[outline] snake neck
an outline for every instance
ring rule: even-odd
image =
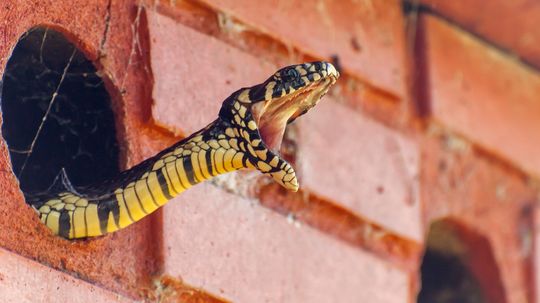
[[[151,159],[152,165],[140,178],[146,177],[154,173],[164,195],[171,198],[177,195],[192,186],[219,175],[245,168],[253,168],[249,154],[245,152],[245,142],[239,137],[236,129],[220,119],[217,119],[206,127],[183,140],[166,149]]]
[[[245,151],[245,144],[235,129],[221,119],[217,119],[205,128],[182,140],[129,170],[122,172],[116,179],[90,187],[68,187],[59,193],[47,198],[39,197],[40,204],[32,204],[39,213],[41,221],[47,225],[54,233],[69,239],[97,236],[116,231],[138,221],[153,212],[173,198],[194,185],[215,176],[244,168],[253,168],[249,155]],[[95,189],[109,187],[106,192],[101,191],[99,195],[94,195]]]

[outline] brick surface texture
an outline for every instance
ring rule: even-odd
[[[510,49],[519,56],[540,68],[540,31],[537,26],[538,15],[540,14],[540,3],[536,1],[522,0],[516,0],[511,2],[505,1],[488,1],[476,0],[467,2],[439,0],[423,0],[421,1],[435,11],[443,12],[449,18],[465,25],[467,29],[476,34],[479,34],[505,49]],[[476,12],[480,10],[484,12],[480,17]]]
[[[244,21],[257,29],[315,56],[327,58],[338,56],[348,69],[364,78],[369,82],[395,94],[402,95],[404,91],[404,46],[403,17],[401,13],[401,2],[394,0],[387,1],[353,0],[339,0],[321,1],[314,3],[299,0],[287,1],[272,1],[256,2],[248,0],[221,0],[219,1],[203,1],[227,14]]]
[[[9,303],[65,302],[71,302],[82,303],[86,302],[105,303],[128,303],[133,301],[112,292],[105,290],[56,270],[50,268],[12,253],[2,249],[0,249],[0,292],[2,302]]]
[[[408,295],[408,279],[407,274],[364,252],[357,250],[301,224],[287,221],[281,216],[263,208],[254,201],[239,198],[207,184],[192,189],[164,208],[164,228],[165,270],[168,274],[181,277],[196,286],[205,288],[235,302],[252,302],[256,301],[279,302],[327,302],[335,300],[341,302],[365,301],[376,302],[402,302]],[[380,292],[383,288],[389,291]]]
[[[418,194],[418,164],[419,150],[414,141],[358,113],[352,111],[330,99],[319,105],[310,115],[299,121],[298,140],[299,145],[298,160],[302,184],[312,192],[325,198],[340,201],[341,205],[349,209],[358,215],[366,217],[370,220],[385,225],[389,230],[420,242],[422,241],[422,235]],[[334,165],[340,162],[346,163],[346,165]]]
[[[449,126],[454,130],[476,141],[488,150],[510,159],[523,169],[540,177],[540,158],[538,154],[540,147],[540,122],[538,118],[540,114],[540,74],[492,49],[465,33],[453,29],[443,22],[432,17],[427,17],[423,20],[426,27],[426,56],[430,63],[428,72],[429,76],[428,81],[433,84],[429,92],[433,116]]]
[[[151,58],[152,69],[160,72],[154,74],[153,104],[152,113],[156,123],[178,134],[189,134],[203,127],[215,118],[223,100],[233,92],[240,88],[254,85],[263,81],[276,70],[274,65],[235,48],[210,36],[202,34],[188,27],[178,23],[169,17],[151,11],[148,15],[149,31],[151,38]],[[212,88],[208,88],[208,83],[212,83]]]
[[[422,280],[423,251],[456,253],[487,303],[540,302],[540,131],[540,123],[539,6],[527,0],[460,3],[456,1],[360,0],[280,1],[218,0],[152,1],[29,1],[4,0],[0,6],[0,77],[19,38],[31,27],[46,24],[66,35],[97,67],[110,94],[115,117],[122,169],[128,168],[215,120],[222,101],[239,88],[259,84],[283,65],[316,60],[334,60],[343,76],[317,107],[288,127],[281,152],[294,166],[300,181],[299,193],[286,192],[257,172],[237,172],[191,188],[158,211],[122,231],[95,239],[68,241],[50,234],[25,202],[12,170],[6,141],[0,142],[0,302],[367,302],[412,303],[433,284]],[[432,232],[442,224],[447,234]]]

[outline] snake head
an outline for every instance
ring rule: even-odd
[[[220,118],[232,125],[232,134],[240,139],[239,150],[247,154],[251,165],[262,172],[271,175],[274,180],[286,188],[293,191],[298,191],[298,184],[295,172],[291,165],[279,156],[279,152],[285,129],[288,124],[314,107],[339,77],[339,73],[332,64],[325,62],[313,62],[283,67],[263,83],[247,88],[241,89],[231,95],[224,103],[220,112]]]

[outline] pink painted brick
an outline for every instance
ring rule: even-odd
[[[478,143],[488,150],[513,162],[527,172],[540,176],[540,118],[540,74],[521,64],[514,59],[486,45],[461,30],[433,17],[426,16],[421,20],[425,30],[425,50],[429,77],[428,82],[431,86],[429,90],[430,102],[434,118],[459,133]]]
[[[62,302],[85,303],[89,302],[96,303],[135,302],[124,297],[93,285],[56,270],[52,269],[41,264],[12,253],[0,248],[0,301],[4,303],[35,303]]]
[[[386,302],[408,302],[410,281],[408,274],[361,250],[356,249],[306,226],[298,225],[252,201],[227,193],[207,182],[189,190],[163,209],[165,260],[164,269],[165,273],[180,277],[188,284],[205,289],[234,302]]]
[[[205,126],[216,118],[223,100],[239,88],[254,85],[266,80],[275,70],[274,66],[212,37],[196,31],[160,14],[148,11],[147,15],[151,42],[151,61],[154,77],[154,81],[152,114],[155,121],[159,124],[178,134],[189,134]]]
[[[300,173],[300,186],[318,195],[337,202],[346,208],[363,217],[373,221],[401,235],[420,242],[422,241],[422,232],[418,191],[419,151],[417,144],[404,136],[326,97],[323,101],[307,115],[299,119],[297,169]]]
[[[401,1],[395,0],[378,1],[368,0],[326,0],[314,1],[292,0],[285,1],[279,0],[258,1],[248,0],[202,0],[208,5],[235,17],[272,36],[290,45],[315,56],[329,58],[333,55],[338,55],[345,69],[352,71],[371,83],[402,97],[404,88],[404,23],[401,5]]]

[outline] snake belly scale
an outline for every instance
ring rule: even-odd
[[[336,81],[340,73],[328,62],[313,62],[289,66],[279,70],[263,83],[236,91],[224,101],[217,119],[207,126],[110,180],[83,187],[73,187],[63,169],[49,190],[43,193],[25,193],[26,200],[37,212],[41,221],[55,234],[70,239],[100,236],[126,227],[142,219],[190,187],[218,175],[241,169],[256,169],[271,176],[275,181],[288,189],[295,191],[299,188],[295,172],[290,164],[279,156],[278,150],[286,125],[312,108]]]

